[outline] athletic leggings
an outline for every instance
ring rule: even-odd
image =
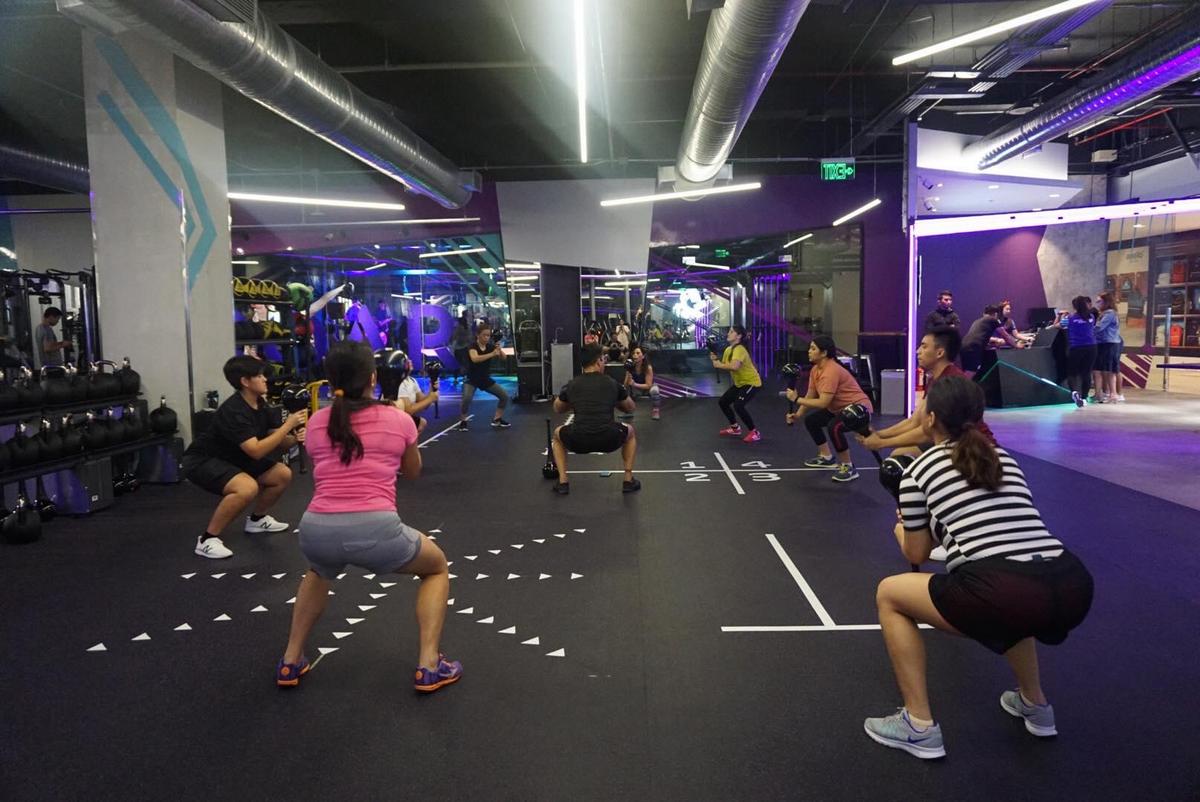
[[[719,401],[720,407],[731,425],[736,425],[735,411],[749,430],[753,431],[755,426],[746,406],[758,392],[759,388],[754,386],[733,386],[722,395]]]
[[[661,408],[661,390],[657,384],[652,384],[648,391],[644,390],[632,389],[631,394],[634,398],[648,396],[651,400],[653,410]]]
[[[828,429],[835,453],[845,452],[849,446],[846,438],[844,425],[838,416],[826,409],[816,409],[808,412],[804,417],[804,423],[815,444],[820,446],[826,443],[826,429]]]
[[[468,412],[470,404],[477,389],[491,394],[498,399],[497,410],[502,412],[508,404],[509,397],[500,382],[494,382],[487,387],[477,388],[467,380],[463,385],[460,413],[464,418]]]
[[[1080,397],[1086,399],[1088,393],[1091,388],[1092,372],[1097,356],[1097,347],[1093,345],[1069,348],[1067,362],[1067,380],[1069,388],[1079,393]]]

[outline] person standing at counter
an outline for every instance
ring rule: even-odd
[[[948,328],[958,329],[960,325],[960,318],[953,308],[953,293],[949,290],[942,290],[938,295],[936,308],[926,316],[923,331],[927,333],[936,330]]]
[[[967,333],[963,338],[960,353],[963,370],[972,374],[980,370],[982,364],[984,351],[991,346],[994,337],[1011,347],[1018,348],[1024,347],[1024,343],[1011,335],[1004,329],[998,317],[1000,310],[996,305],[989,305],[984,308],[982,316],[973,323]]]
[[[1061,318],[1059,326],[1067,331],[1068,339],[1067,380],[1073,402],[1079,407],[1083,407],[1091,386],[1091,375],[1097,356],[1096,338],[1091,301],[1087,296],[1076,296],[1072,301],[1074,313]]]
[[[1125,400],[1117,392],[1117,376],[1120,370],[1121,341],[1119,316],[1116,310],[1115,294],[1111,291],[1106,291],[1098,296],[1100,315],[1095,324],[1095,333],[1097,344],[1097,352],[1095,368],[1099,380],[1096,384],[1096,399],[1098,403],[1118,402]]]

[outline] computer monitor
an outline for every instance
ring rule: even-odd
[[[1053,323],[1056,318],[1056,313],[1054,308],[1050,307],[1029,308],[1028,315],[1028,327],[1031,329],[1040,329]]]

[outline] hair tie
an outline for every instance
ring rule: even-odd
[[[345,393],[343,389],[335,389],[333,395],[338,398],[344,397]]]

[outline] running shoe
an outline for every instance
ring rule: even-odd
[[[1123,394],[1117,394],[1113,399],[1118,403],[1125,403],[1126,399]]]
[[[719,430],[719,435],[724,436],[742,436],[742,430],[739,424],[735,424]]]
[[[459,431],[469,431],[468,421],[462,419],[455,428]]]
[[[1072,400],[1078,408],[1082,408],[1084,405],[1084,400],[1077,391],[1072,391],[1071,396]]]
[[[811,468],[832,468],[837,466],[836,460],[832,457],[826,457],[819,455],[818,456],[805,461],[804,466]]]
[[[743,442],[748,443],[752,443],[761,441],[762,437],[758,429],[753,429],[743,438]]]
[[[1018,690],[1012,690],[1003,692],[1000,698],[1000,706],[1012,716],[1024,719],[1026,730],[1032,734],[1039,737],[1057,736],[1053,708],[1050,704],[1042,705],[1028,704]]]
[[[416,691],[424,693],[431,693],[447,685],[455,683],[462,677],[462,666],[460,662],[446,660],[444,655],[439,655],[439,661],[435,670],[431,670],[418,666],[415,672],[414,687]]]
[[[510,428],[512,424],[502,418],[492,419],[491,426],[494,428]]]
[[[927,729],[917,729],[912,723],[905,708],[899,708],[895,714],[885,717],[867,718],[864,723],[864,730],[871,739],[880,744],[892,748],[900,749],[922,759],[931,759],[944,757],[946,753],[940,726],[935,723]]]
[[[276,684],[280,687],[294,687],[298,685],[301,677],[307,673],[311,667],[310,662],[302,655],[299,662],[294,664],[285,663],[281,657],[277,665]]]
[[[556,482],[553,488],[554,492],[559,495],[569,495],[569,483]]]
[[[841,483],[850,482],[858,479],[860,475],[852,464],[839,464],[836,470],[832,477],[832,481]]]
[[[660,414],[660,410],[655,407],[651,412],[651,420],[660,420],[661,415]]]
[[[226,547],[221,539],[216,537],[211,537],[203,539],[198,538],[194,551],[196,555],[212,559],[223,559],[233,556],[233,552],[227,547]]]
[[[640,480],[635,478],[631,480],[623,482],[622,491],[624,493],[630,493],[639,491],[641,488]]]
[[[248,517],[244,527],[244,532],[248,534],[265,533],[274,533],[286,531],[290,528],[290,524],[278,521],[269,515],[264,515],[259,520],[255,521]]]

